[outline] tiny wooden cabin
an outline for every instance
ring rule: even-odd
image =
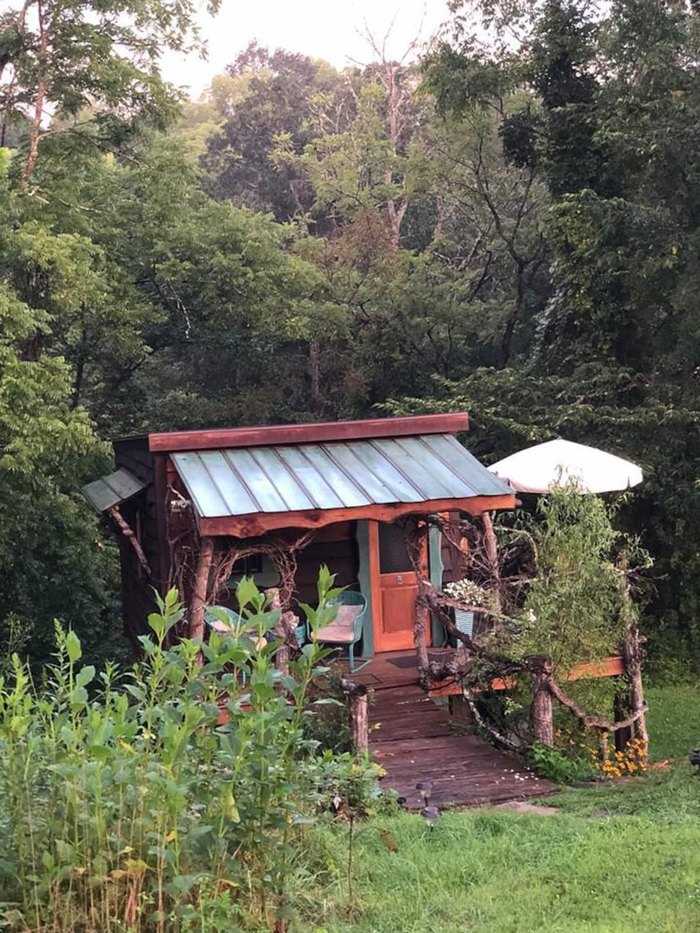
[[[97,509],[110,514],[124,533],[120,537],[124,624],[132,640],[147,629],[147,615],[154,609],[153,587],[162,593],[177,585],[191,618],[207,604],[232,601],[235,580],[244,574],[253,575],[261,588],[278,587],[284,608],[294,608],[297,602],[313,602],[319,566],[326,563],[341,585],[361,591],[369,603],[363,625],[361,652],[365,655],[413,647],[420,573],[439,586],[450,577],[451,551],[426,516],[442,513],[475,515],[516,505],[513,490],[483,467],[455,437],[469,428],[466,413],[313,424],[158,433],[115,441],[116,472],[85,487],[85,494]],[[426,614],[425,643],[443,636],[433,632]],[[407,522],[413,524],[413,554],[405,532]]]

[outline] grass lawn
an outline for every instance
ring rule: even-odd
[[[377,817],[360,826],[355,833],[352,910],[348,908],[347,881],[343,874],[344,843],[329,832],[313,838],[321,859],[338,864],[338,883],[331,889],[308,890],[310,910],[298,930],[334,933],[455,933],[469,930],[499,933],[534,931],[599,931],[605,933],[640,931],[700,931],[700,778],[696,778],[684,756],[700,741],[700,693],[689,686],[649,689],[651,749],[654,759],[677,758],[672,769],[618,785],[566,791],[546,801],[562,808],[559,815],[543,817],[483,809],[444,813],[431,834],[416,815]]]

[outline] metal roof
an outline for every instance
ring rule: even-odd
[[[82,488],[83,495],[98,512],[103,512],[128,499],[145,488],[145,484],[138,479],[125,469],[120,469],[113,473],[88,484]]]
[[[277,513],[362,507],[375,504],[408,503],[487,496],[512,495],[512,488],[481,465],[450,433],[413,436],[242,448],[173,452],[171,458],[188,491],[198,515],[207,518],[264,513]]]

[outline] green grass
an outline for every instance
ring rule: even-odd
[[[681,685],[665,687],[655,687],[647,689],[646,696],[649,707],[648,720],[648,727],[650,735],[650,752],[653,759],[657,761],[667,758],[685,757],[691,749],[700,746],[700,686]]]
[[[689,686],[649,690],[651,747],[654,759],[679,758],[671,772],[657,772],[624,784],[566,791],[547,801],[562,808],[561,814],[547,817],[498,812],[487,809],[443,813],[432,835],[417,816],[375,817],[356,831],[353,909],[348,908],[347,882],[342,873],[343,842],[329,832],[315,837],[315,844],[340,867],[336,889],[314,892],[314,907],[297,929],[347,933],[455,933],[465,931],[492,933],[523,933],[527,931],[621,933],[644,931],[694,931],[700,929],[700,782],[684,759],[690,749],[700,744],[700,695]],[[398,848],[392,852],[381,838],[390,832]]]

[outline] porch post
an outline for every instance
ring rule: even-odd
[[[372,577],[370,564],[369,523],[366,519],[357,521],[356,539],[358,548],[358,581],[361,592],[367,601],[367,609],[363,623],[362,644],[362,656],[368,658],[374,656],[374,642],[373,633],[374,617]]]
[[[538,663],[532,674],[533,697],[530,715],[530,721],[533,738],[535,742],[551,747],[554,745],[553,707],[552,696],[546,683],[552,672],[552,663],[547,657],[537,658]]]
[[[214,552],[214,538],[204,536],[201,540],[189,610],[189,638],[203,638],[204,632],[204,619],[207,602],[208,583]]]
[[[494,608],[497,614],[501,614],[501,581],[497,540],[494,528],[492,514],[488,511],[484,511],[481,515],[485,556],[489,569],[494,597]],[[490,623],[487,628],[492,628],[494,624]]]

